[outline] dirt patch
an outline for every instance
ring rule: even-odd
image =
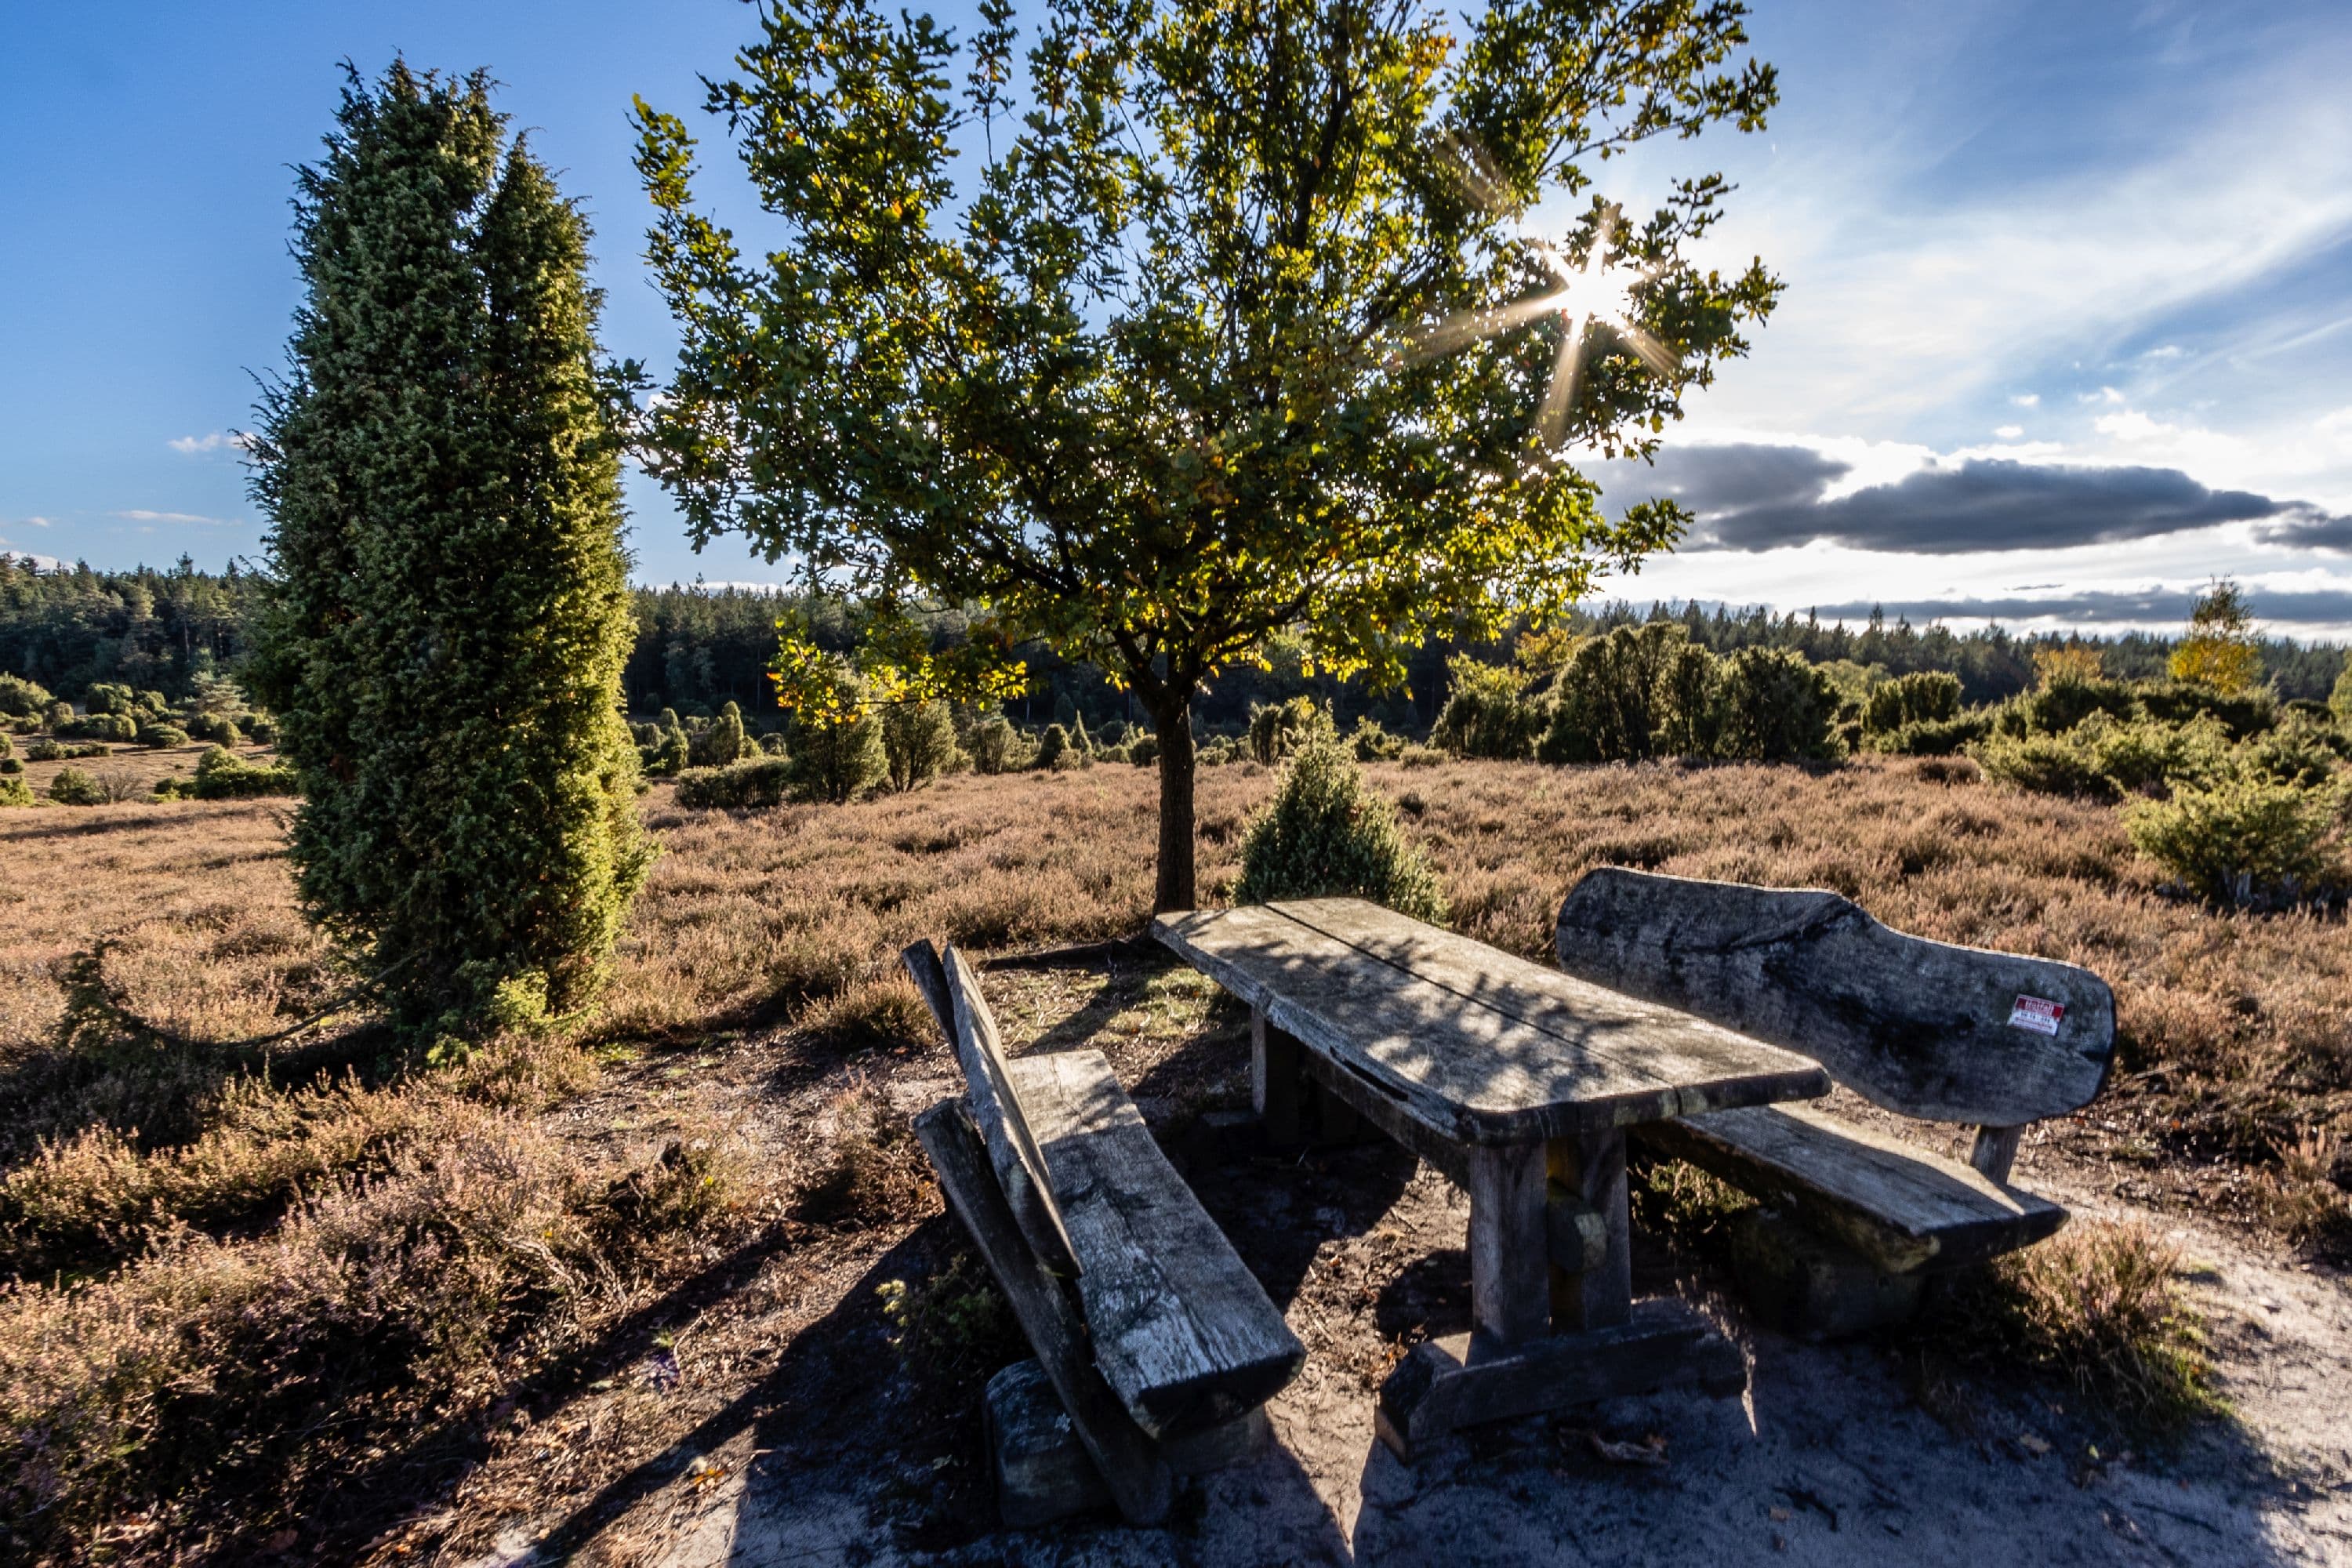
[[[1626,1402],[1465,1434],[1407,1467],[1373,1439],[1371,1390],[1410,1342],[1466,1325],[1465,1201],[1436,1173],[1381,1142],[1279,1160],[1256,1148],[1239,1117],[1246,1055],[1225,1007],[1185,971],[1114,963],[1110,972],[997,973],[986,982],[1016,1050],[1064,1048],[1088,1037],[1109,1050],[1173,1156],[1309,1348],[1306,1371],[1270,1407],[1277,1442],[1253,1464],[1193,1483],[1167,1530],[1129,1531],[1106,1517],[1026,1533],[997,1531],[971,1389],[945,1401],[909,1380],[870,1300],[877,1286],[953,1254],[959,1238],[944,1216],[845,1249],[792,1297],[802,1305],[754,1316],[779,1351],[770,1371],[601,1490],[590,1510],[520,1518],[456,1562],[703,1565],[729,1563],[1875,1563],[1896,1560],[2245,1564],[2352,1562],[2352,1414],[2338,1394],[2352,1378],[2352,1295],[2339,1278],[2262,1253],[2211,1227],[2160,1220],[2187,1247],[2231,1414],[2168,1447],[2133,1451],[2063,1387],[1922,1365],[1900,1342],[1815,1347],[1750,1329],[1705,1264],[1637,1239],[1636,1290],[1686,1295],[1720,1318],[1753,1358],[1749,1397],[1719,1403],[1682,1394]],[[2147,1216],[2105,1191],[2101,1173],[2042,1146],[2027,1178],[2094,1219]],[[928,1072],[894,1097],[912,1105],[954,1083]]]

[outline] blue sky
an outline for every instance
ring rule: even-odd
[[[1695,537],[1617,591],[1843,611],[1877,600],[1966,623],[1989,613],[2023,626],[2169,624],[2210,575],[2235,574],[2279,630],[2352,636],[2352,7],[2335,0],[2294,4],[1983,4],[1759,0],[1750,31],[1781,72],[1784,102],[1763,136],[1713,135],[1609,165],[1602,186],[1634,206],[1671,174],[1721,166],[1742,186],[1712,245],[1727,266],[1760,253],[1790,284],[1784,307],[1675,430],[1655,470],[1601,469],[1613,501],[1672,492],[1699,511]],[[373,74],[400,48],[418,66],[488,67],[506,85],[499,100],[597,221],[607,346],[662,364],[674,338],[636,261],[646,209],[627,161],[630,94],[687,110],[752,24],[735,1],[397,5],[16,6],[0,28],[0,548],[109,565],[257,554],[261,532],[228,432],[250,422],[254,374],[278,366],[297,291],[286,245],[290,165],[314,156],[347,56]],[[727,545],[694,555],[656,489],[635,483],[632,542],[644,581],[774,579],[775,570]]]

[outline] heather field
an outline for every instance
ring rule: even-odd
[[[284,803],[147,804],[0,814],[0,1559],[36,1561],[515,1561],[536,1542],[604,1561],[663,1561],[662,1524],[824,1430],[770,1432],[761,1413],[815,1399],[852,1363],[899,1369],[856,1418],[887,1425],[927,1410],[910,1462],[930,1479],[895,1496],[901,1548],[949,1549],[987,1528],[969,1406],[977,1377],[1010,1355],[904,1127],[953,1073],[893,954],[925,935],[997,957],[988,981],[1016,1047],[1099,1042],[1171,1144],[1205,1111],[1236,1104],[1245,1022],[1204,984],[1134,942],[1150,901],[1154,773],[1107,763],[1068,772],[950,778],[904,795],[743,813],[683,811],[661,784],[642,803],[662,854],[632,915],[600,1021],[568,1035],[502,1040],[460,1062],[408,1061],[340,997],[348,981],[299,913],[281,850]],[[2352,946],[2340,916],[2219,914],[2168,896],[2105,806],[1996,789],[1962,761],[1872,759],[1829,770],[1736,765],[1576,768],[1466,761],[1367,770],[1438,868],[1458,930],[1540,957],[1561,895],[1602,863],[1843,891],[1900,929],[2085,963],[2116,988],[2125,1044],[2109,1093],[2076,1120],[2035,1130],[2020,1171],[2163,1226],[2176,1220],[2332,1291],[2352,1232]],[[1356,1402],[1392,1352],[1458,1304],[1459,1288],[1374,1213],[1362,1237],[1298,1261],[1289,1300],[1324,1375]],[[1221,901],[1234,877],[1242,825],[1275,786],[1271,771],[1241,763],[1201,773],[1202,888]],[[1341,1321],[1402,1277],[1370,1339],[1312,1324]],[[1948,1415],[1955,1386],[1999,1375],[1953,1363],[1920,1401]],[[1403,1170],[1372,1184],[1408,1196],[1432,1179]]]

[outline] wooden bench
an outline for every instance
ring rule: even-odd
[[[968,1093],[942,1100],[916,1118],[916,1129],[951,1207],[968,1228],[1036,1352],[1042,1377],[1020,1369],[990,1385],[992,1448],[1009,1523],[1037,1524],[1106,1491],[1130,1522],[1157,1522],[1167,1511],[1171,1476],[1230,1462],[1248,1452],[1265,1424],[1261,1407],[1300,1370],[1305,1351],[1265,1291],[1164,1155],[1100,1052],[1078,1049],[1007,1060],[973,972],[952,946],[942,958],[926,942],[906,950],[907,966],[955,1049]],[[1045,1384],[1059,1400],[1058,1413],[1043,1400]]]
[[[1750,1107],[1828,1093],[1831,1079],[1814,1060],[1679,1011],[1611,991],[1356,899],[1318,899],[1159,916],[1152,934],[1253,1008],[1253,1097],[1270,1139],[1286,1142],[1298,1135],[1302,1074],[1319,1100],[1324,1131],[1360,1121],[1398,1140],[1454,1178],[1469,1194],[1470,1331],[1422,1341],[1381,1387],[1375,1430],[1402,1457],[1459,1427],[1675,1386],[1729,1396],[1746,1387],[1745,1359],[1703,1314],[1678,1300],[1633,1300],[1625,1161],[1627,1130],[1697,1110]]]
[[[1933,1277],[2046,1238],[2065,1222],[2064,1209],[2008,1183],[2023,1128],[2078,1110],[2101,1091],[2114,1050],[2115,1005],[2107,984],[2078,965],[1929,941],[1887,929],[1846,898],[1822,890],[1774,889],[1604,867],[1589,873],[1568,896],[1558,921],[1557,952],[1563,970],[1812,1056],[1842,1085],[1879,1107],[1913,1119],[1975,1126],[1970,1161],[1964,1164],[1808,1106],[1769,1105],[1708,1112],[1643,1127],[1642,1142],[1696,1165],[1765,1200],[1768,1209],[1742,1225],[1734,1251],[1743,1283],[1763,1316],[1792,1331],[1825,1336],[1875,1326],[1910,1312]]]

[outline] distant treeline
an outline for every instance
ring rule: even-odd
[[[235,670],[266,582],[252,571],[199,572],[184,558],[170,570],[36,570],[22,559],[0,555],[0,671],[23,676],[71,700],[100,680],[186,696],[197,671]],[[1817,664],[1846,659],[1897,676],[1934,669],[1958,677],[1967,703],[1999,701],[2032,686],[2033,648],[2070,640],[2099,650],[2107,675],[2126,679],[2160,677],[2175,639],[2138,632],[2110,637],[2021,637],[1997,626],[1964,634],[1874,616],[1859,627],[1790,614],[1614,602],[1574,617],[1566,630],[1578,636],[1657,618],[1681,621],[1696,642],[1722,656],[1752,647],[1792,648]],[[779,590],[673,586],[634,590],[637,636],[623,680],[633,713],[708,714],[734,700],[756,731],[779,721],[766,670],[776,647],[775,622],[801,601]],[[1306,694],[1331,703],[1344,723],[1366,714],[1392,728],[1425,732],[1447,696],[1446,658],[1465,650],[1494,663],[1510,662],[1515,644],[1470,646],[1440,637],[1412,657],[1408,691],[1381,694],[1305,669],[1305,648],[1278,640],[1267,651],[1270,668],[1231,671],[1202,697],[1197,716],[1211,730],[1245,726],[1253,705]],[[1007,708],[1014,721],[1033,724],[1081,714],[1090,725],[1140,715],[1092,666],[1070,664],[1038,647],[1028,654],[1033,691]],[[2266,674],[2283,698],[2326,699],[2346,660],[2344,648],[2271,638],[2262,643]],[[815,641],[841,650],[854,646],[856,629],[839,605],[821,603],[813,617]],[[961,636],[965,617],[950,610],[934,617],[933,636],[949,641]]]

